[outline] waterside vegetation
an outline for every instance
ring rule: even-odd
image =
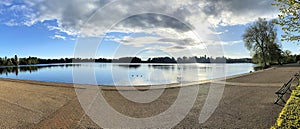
[[[277,38],[277,30],[275,26],[276,20],[267,21],[266,19],[260,18],[259,19],[246,29],[245,33],[243,34],[243,38],[245,45],[250,52],[252,56],[252,60],[254,64],[255,63],[259,64],[262,68],[266,68],[272,65],[276,64],[293,63],[298,62],[300,59],[300,55],[291,55],[291,51],[287,50],[282,50],[281,44]]]
[[[252,61],[250,58],[246,58],[234,59],[223,57],[216,57],[216,58],[204,56],[196,57],[198,56],[190,57],[179,57],[176,59],[173,57],[159,57],[149,58],[146,60],[142,60],[141,58],[137,57],[122,57],[117,59],[97,58],[98,59],[90,58],[70,58],[50,59],[42,59],[37,57],[19,58],[15,54],[15,58],[6,58],[8,57],[1,58],[0,56],[0,66],[10,66],[27,65],[44,64],[65,63],[80,63],[89,62],[110,63],[252,63]]]

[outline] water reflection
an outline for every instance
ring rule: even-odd
[[[5,68],[0,68],[0,75],[4,74],[7,75],[10,73],[15,73],[15,74],[17,77],[19,73],[19,69],[16,67],[9,67]]]
[[[153,65],[148,65],[148,67],[150,67],[154,69],[167,70],[175,70],[175,65],[159,65],[151,64]]]
[[[134,68],[136,69],[142,66],[139,64],[118,64],[118,66],[126,68]]]
[[[254,64],[185,64],[144,64],[106,63],[79,63],[77,64],[62,64],[40,65],[25,66],[13,67],[0,67],[0,77],[5,78],[9,78],[27,80],[47,81],[51,82],[55,82],[74,83],[73,76],[73,70],[76,69],[81,71],[80,74],[82,80],[76,82],[76,83],[87,84],[92,84],[96,85],[95,82],[89,82],[90,79],[88,78],[90,74],[95,74],[96,78],[96,83],[99,85],[121,85],[119,86],[128,85],[151,85],[164,84],[186,82],[203,80],[222,77],[227,76],[244,73],[247,73],[254,70],[253,68]],[[224,76],[224,68],[226,70]],[[93,73],[88,72],[91,70]]]
[[[18,76],[19,72],[27,72],[31,73],[34,72],[38,72],[38,70],[40,70],[44,68],[54,68],[56,67],[65,68],[78,66],[78,67],[82,65],[83,64],[54,64],[50,65],[37,65],[21,66],[23,65],[19,66],[14,66],[0,67],[0,75],[6,74],[4,75],[6,75],[10,74],[15,73],[16,76]]]

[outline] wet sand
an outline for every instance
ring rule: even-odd
[[[278,105],[273,104],[276,98],[275,92],[297,72],[300,70],[300,66],[296,65],[288,65],[280,67],[276,67],[265,70],[228,78],[225,83],[221,82],[207,82],[199,84],[190,84],[193,86],[182,87],[182,88],[199,87],[197,97],[192,109],[188,114],[175,128],[269,128],[274,124],[282,107]],[[47,82],[27,81],[7,79],[0,79],[0,127],[9,128],[101,128],[93,122],[80,105],[77,95],[85,92],[90,89],[83,85],[75,87],[71,84],[53,83]],[[125,98],[116,91],[104,89],[99,90],[109,104],[118,112],[131,117],[138,118],[144,118],[154,116],[168,109],[175,101],[181,88],[169,88],[165,90],[161,96],[153,102],[142,104],[131,101]],[[210,118],[205,122],[200,124],[198,119],[202,108],[208,95],[211,83],[220,84],[225,84],[225,88],[220,103]],[[137,91],[125,91],[132,95]],[[185,101],[190,101],[188,95]]]

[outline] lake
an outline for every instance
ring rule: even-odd
[[[248,63],[220,64],[207,64],[203,63],[183,64],[136,64],[114,63],[71,63],[67,64],[62,64],[40,65],[23,66],[15,67],[0,67],[0,77],[5,78],[42,81],[51,82],[76,83],[81,84],[106,85],[111,86],[116,85],[120,86],[139,85],[150,85],[165,84],[187,82],[199,81],[204,80],[225,77],[239,74],[248,73],[254,70],[255,65]]]

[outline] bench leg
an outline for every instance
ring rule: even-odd
[[[274,104],[278,104],[278,103],[280,99],[283,103],[287,103],[286,102],[283,98],[283,95],[278,95],[277,99],[274,103]]]
[[[289,87],[288,91],[289,90],[291,94],[292,92],[292,91]]]

